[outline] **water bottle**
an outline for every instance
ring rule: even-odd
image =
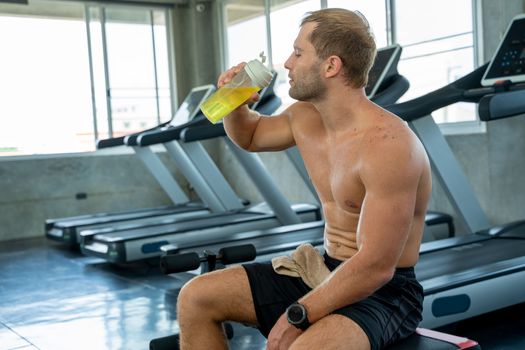
[[[263,65],[264,59],[261,53],[262,62],[256,59],[249,61],[242,70],[233,77],[232,80],[219,89],[212,95],[202,103],[200,107],[203,113],[211,123],[215,124],[249,99],[255,93],[266,87],[271,81],[272,77],[272,73],[267,67]]]

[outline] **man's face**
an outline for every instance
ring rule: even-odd
[[[321,76],[321,68],[322,62],[317,56],[315,49],[308,39],[309,35],[316,25],[315,23],[306,23],[301,29],[297,38],[294,43],[294,51],[285,63],[285,68],[289,69],[290,84],[289,95],[296,100],[305,101],[315,101],[323,98],[326,91],[326,87]]]

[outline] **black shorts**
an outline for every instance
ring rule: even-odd
[[[412,334],[422,319],[423,289],[416,279],[413,268],[398,268],[390,281],[366,299],[332,312],[343,315],[351,319],[359,325],[368,336],[372,350],[381,349]],[[252,263],[243,265],[247,273],[255,306],[256,315],[261,333],[267,337],[273,326],[289,305],[299,299],[311,290],[300,278],[276,274],[270,262],[266,263]],[[324,255],[326,266],[332,271],[342,262]]]

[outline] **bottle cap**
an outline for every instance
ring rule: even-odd
[[[258,87],[263,88],[267,86],[271,82],[273,75],[271,71],[258,60],[255,59],[248,62],[244,68],[247,74],[250,78]]]

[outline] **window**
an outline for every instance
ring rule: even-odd
[[[244,61],[248,61],[259,57],[260,52],[264,51],[268,56],[268,39],[265,13],[264,0],[259,0],[251,1],[248,6],[244,0],[231,0],[226,2],[224,8],[226,28],[227,46],[227,56],[226,65],[230,67]]]
[[[229,65],[254,57],[255,53],[245,48],[255,42],[259,44],[266,43],[261,37],[266,34],[267,46],[271,48],[271,65],[279,74],[276,90],[283,100],[283,107],[294,101],[288,96],[287,73],[283,65],[291,50],[293,41],[298,32],[300,21],[305,12],[320,9],[323,3],[330,7],[338,7],[361,11],[368,20],[375,35],[377,46],[381,47],[396,43],[402,44],[403,51],[398,71],[409,79],[411,87],[401,100],[406,100],[419,96],[451,82],[473,70],[475,65],[474,28],[473,0],[325,0],[268,0],[266,4],[269,8],[265,12],[265,1],[259,0],[257,7],[257,23],[253,16],[237,16],[235,22],[228,18],[226,22]],[[433,113],[434,117],[438,123],[471,121],[476,120],[475,106],[471,104],[458,103]],[[246,14],[255,7],[239,0],[233,1],[224,0],[225,7],[231,10],[234,6],[238,11],[243,8]],[[233,27],[242,28],[242,35],[231,37]],[[271,31],[267,34],[265,21],[268,21]],[[265,18],[265,13],[269,12],[269,18]],[[443,18],[447,19],[444,26]]]
[[[34,1],[33,6],[1,4],[0,11],[0,45],[2,53],[0,57],[0,95],[2,99],[0,106],[1,125],[0,132],[0,155],[12,155],[63,152],[66,148],[71,151],[81,151],[86,147],[76,136],[88,133],[93,133],[92,124],[88,53],[82,5]],[[46,6],[56,7],[56,11],[46,11]]]
[[[0,132],[0,152],[1,156],[91,151],[95,149],[95,139],[121,135],[155,125],[171,117],[172,104],[167,43],[166,9],[148,9],[144,7],[86,5],[82,2],[30,0],[28,4],[0,4],[0,46],[2,50],[0,57],[0,92],[2,99],[0,106],[1,125]]]
[[[138,8],[89,6],[88,11],[89,32],[92,67],[95,74],[93,79],[95,94],[94,98],[96,119],[95,128],[96,139],[125,135],[152,127],[171,118],[171,101],[165,15],[163,11],[156,11]]]
[[[396,41],[403,47],[403,52],[399,66],[399,71],[409,79],[411,86],[408,92],[403,96],[402,101],[416,97],[452,82],[474,69],[473,16],[471,0],[444,0],[438,1],[422,0],[396,0],[394,4],[395,8],[394,24]],[[466,103],[458,103],[439,110],[432,114],[437,123],[458,122],[476,120],[475,105]],[[446,17],[446,26],[442,21]]]

